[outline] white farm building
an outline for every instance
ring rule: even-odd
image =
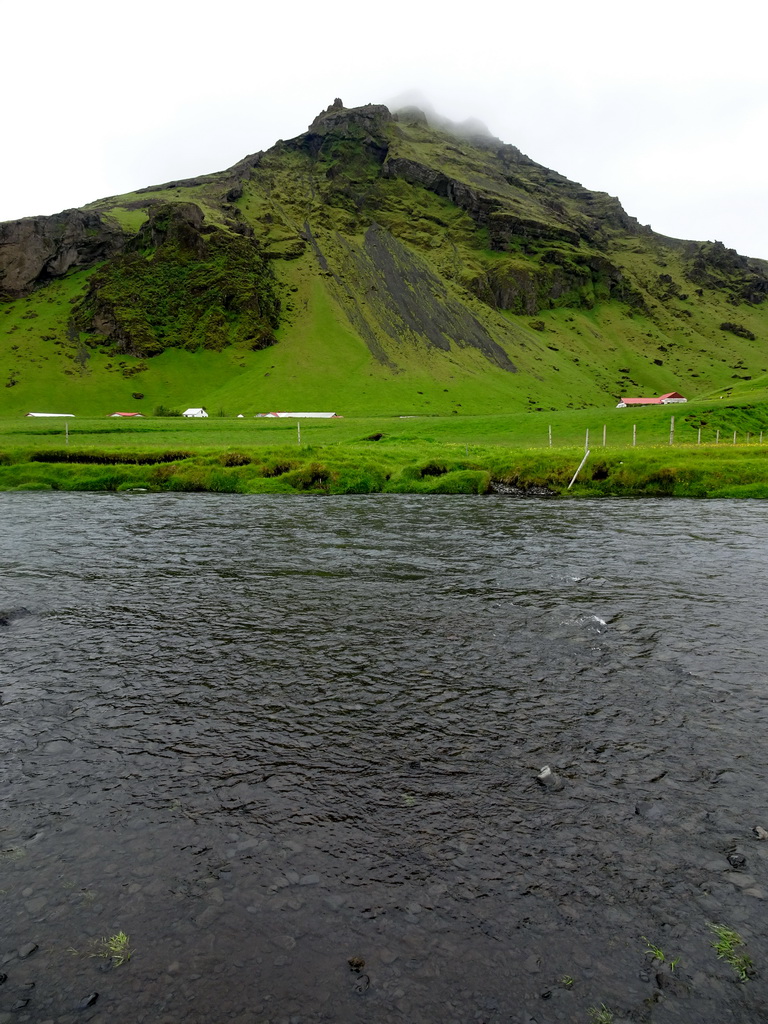
[[[288,412],[280,411],[267,413],[257,414],[257,418],[267,417],[290,418],[339,418],[339,415],[334,412]]]

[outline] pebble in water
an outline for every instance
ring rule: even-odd
[[[537,782],[546,789],[552,791],[558,791],[562,789],[564,784],[561,778],[547,765],[543,767],[537,776]]]
[[[38,944],[30,942],[20,947],[17,953],[19,959],[25,959],[27,958],[38,949]]]
[[[354,976],[352,988],[354,992],[361,993],[366,992],[370,985],[370,977],[362,972],[365,966],[365,962],[364,958],[357,956],[351,956],[347,962]]]

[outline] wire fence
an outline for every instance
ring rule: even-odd
[[[661,444],[690,446],[751,445],[762,445],[768,442],[768,431],[741,431],[718,427],[712,428],[692,427],[687,423],[676,428],[675,417],[671,416],[667,433],[666,426],[662,431],[658,422],[645,424],[639,432],[637,423],[631,424],[631,432],[620,428],[613,428],[609,431],[608,424],[585,428],[583,436],[583,450],[612,447],[616,448],[657,446]],[[546,447],[575,447],[581,440],[575,438],[573,432],[564,430],[560,433],[549,424],[545,443]]]

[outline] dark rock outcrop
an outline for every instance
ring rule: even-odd
[[[97,212],[74,209],[46,217],[32,217],[0,224],[0,294],[10,298],[20,297],[77,267],[89,267],[119,252],[127,241],[127,236],[115,222]]]
[[[121,253],[92,276],[85,296],[74,308],[70,327],[91,336],[93,345],[109,345],[117,353],[149,358],[171,347],[220,349],[237,342],[256,350],[274,343],[274,328],[278,326],[280,304],[271,267],[251,238],[206,224],[202,210],[195,203],[173,203],[151,207],[147,221]]]
[[[387,231],[375,223],[366,232],[363,247],[347,243],[340,274],[334,276],[340,300],[352,324],[367,342],[373,355],[382,362],[388,361],[376,338],[387,335],[395,345],[421,345],[447,352],[454,346],[479,350],[490,361],[504,370],[515,372],[516,368],[505,351],[467,307],[450,294],[443,283],[428,266]],[[365,308],[356,299],[355,293],[347,284],[354,280],[358,290],[366,295]]]
[[[499,480],[491,480],[489,486],[488,493],[493,494],[505,495],[512,497],[541,497],[548,498],[556,496],[556,492],[546,487],[532,484],[530,485],[519,485]]]
[[[171,205],[156,207],[150,210],[148,222],[143,226],[136,241],[129,248],[134,249],[149,246],[156,247],[164,243],[174,243],[185,249],[194,251],[198,256],[202,253],[204,241],[201,231],[204,221],[204,216],[200,207],[193,203],[176,203]]]
[[[754,305],[763,302],[768,296],[768,272],[764,261],[752,259],[741,255],[733,249],[725,247],[722,242],[716,241],[712,243],[691,244],[688,249],[688,265],[687,276],[690,281],[704,288],[728,291],[733,302],[744,301]]]
[[[321,158],[332,159],[337,156],[349,156],[357,147],[369,158],[381,164],[387,155],[389,144],[384,128],[394,118],[385,105],[372,104],[350,109],[344,108],[338,99],[316,117],[305,134],[283,145],[300,149],[315,159]]]
[[[435,169],[406,158],[395,157],[387,160],[382,169],[383,176],[387,178],[398,178],[415,185],[419,185],[465,210],[478,226],[488,228],[492,248],[501,251],[516,237],[541,240],[562,241],[578,244],[580,234],[571,227],[522,216],[511,211],[500,198],[479,188],[474,188]]]
[[[483,301],[495,308],[520,314],[533,315],[544,309],[567,305],[576,308],[591,308],[601,300],[617,299],[643,311],[645,304],[641,295],[609,259],[593,253],[574,250],[552,249],[543,253],[539,262],[522,266],[515,259],[499,260],[488,271],[470,281],[470,289]]]
[[[749,329],[742,325],[730,322],[724,322],[720,324],[720,330],[731,333],[737,336],[750,340],[756,340],[756,335]]]
[[[385,105],[377,104],[369,104],[355,108],[345,108],[340,99],[336,99],[327,109],[319,114],[308,128],[308,134],[325,135],[338,131],[348,132],[352,129],[362,130],[373,135],[379,135],[382,125],[392,121],[392,114]]]

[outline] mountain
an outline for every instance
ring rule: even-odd
[[[233,413],[306,406],[356,414],[468,413],[613,405],[622,394],[680,391],[690,397],[738,393],[763,385],[768,366],[763,342],[768,326],[768,262],[739,255],[719,242],[682,241],[657,234],[627,214],[617,199],[571,181],[492,136],[478,121],[458,125],[411,107],[394,113],[381,104],[348,109],[337,99],[300,136],[245,158],[226,171],[145,188],[58,214],[0,224],[0,374],[7,413],[62,406],[59,411],[100,414],[119,408],[149,412],[157,405],[204,405]]]

